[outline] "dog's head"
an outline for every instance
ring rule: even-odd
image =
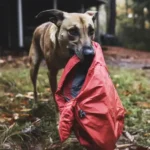
[[[58,28],[58,34],[57,36],[60,47],[68,53],[74,53],[82,60],[86,57],[84,56],[94,55],[94,51],[92,45],[92,41],[94,37],[95,30],[94,23],[95,17],[96,19],[97,12],[93,11],[88,11],[85,13],[69,13],[58,10],[52,9],[53,10],[48,10],[40,12],[37,16],[37,17],[46,16],[48,17],[50,21],[54,23]]]

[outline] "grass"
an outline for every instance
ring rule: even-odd
[[[1,70],[0,75],[0,136],[1,134],[0,141],[0,149],[10,148],[14,149],[25,150],[29,149],[30,150],[33,146],[36,150],[36,147],[43,149],[63,149],[71,150],[74,149],[84,149],[80,145],[76,143],[74,144],[70,144],[69,139],[62,145],[57,141],[59,141],[59,137],[56,126],[56,121],[54,100],[53,100],[49,86],[47,71],[44,67],[39,70],[37,85],[38,89],[40,102],[38,103],[38,107],[33,109],[33,96],[31,92],[33,91],[31,82],[29,76],[29,69],[25,68],[19,68],[5,69]],[[36,123],[38,118],[40,121]],[[58,75],[59,80],[60,75]]]
[[[125,123],[125,129],[133,134],[135,134],[136,139],[138,144],[150,146],[150,77],[147,75],[150,73],[142,70],[131,70],[125,69],[111,68],[110,70],[112,79],[118,91],[120,97],[127,112],[126,114]]]
[[[29,69],[24,67],[20,68],[16,68],[6,69],[1,70],[0,75],[0,136],[0,149],[6,148],[19,149],[31,149],[31,147],[39,147],[42,149],[62,149],[71,150],[76,149],[80,150],[84,149],[78,144],[70,144],[69,140],[64,144],[57,148],[59,138],[58,133],[56,128],[55,117],[55,106],[51,94],[49,87],[49,84],[47,76],[47,72],[45,68],[41,68],[38,77],[38,89],[40,101],[37,109],[32,109],[33,100],[31,92],[33,91],[31,82],[29,76]],[[150,78],[147,73],[141,70],[133,70],[114,68],[110,67],[110,74],[115,85],[117,89],[121,99],[127,111],[125,122],[125,128],[133,134],[136,134],[136,139],[139,144],[144,145],[150,145],[150,82]],[[58,80],[60,76],[59,73]],[[39,121],[36,119],[40,119]]]

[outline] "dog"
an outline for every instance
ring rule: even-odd
[[[38,19],[43,17],[47,17],[49,20],[49,22],[46,22],[38,26],[35,30],[33,34],[32,40],[29,52],[30,70],[30,75],[33,86],[35,103],[38,101],[37,91],[36,84],[39,67],[42,60],[45,59],[48,70],[48,74],[49,80],[50,85],[53,96],[53,98],[57,88],[57,74],[60,69],[64,68],[64,67],[69,59],[73,54],[76,54],[80,59],[82,62],[84,59],[84,53],[89,54],[93,53],[92,42],[94,38],[95,31],[94,22],[98,13],[95,11],[88,11],[84,13],[68,13],[60,10],[52,9],[50,10],[46,10],[39,13],[36,17]]]

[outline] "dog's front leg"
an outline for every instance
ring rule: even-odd
[[[52,68],[54,69],[50,69],[49,68],[50,72],[48,72],[49,81],[52,93],[55,104],[56,110],[56,123],[58,127],[59,115],[58,107],[55,100],[55,94],[57,87],[57,79],[58,69]]]
[[[55,98],[55,94],[57,87],[57,77],[58,69],[50,69],[50,70],[49,74],[48,72],[49,82],[53,96],[54,100]]]

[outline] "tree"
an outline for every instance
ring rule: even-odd
[[[144,29],[145,29],[145,24],[148,20],[149,23],[150,19],[150,15],[149,11],[150,13],[149,7],[150,9],[150,1],[148,0],[133,0],[134,4],[132,7],[132,8],[134,12],[134,17],[135,15],[137,16],[136,20],[135,25],[137,21],[138,22],[141,28]]]
[[[112,34],[115,35],[115,31],[116,21],[116,0],[109,0],[109,4],[108,13],[109,11],[108,18],[108,25],[107,32],[108,34]]]

